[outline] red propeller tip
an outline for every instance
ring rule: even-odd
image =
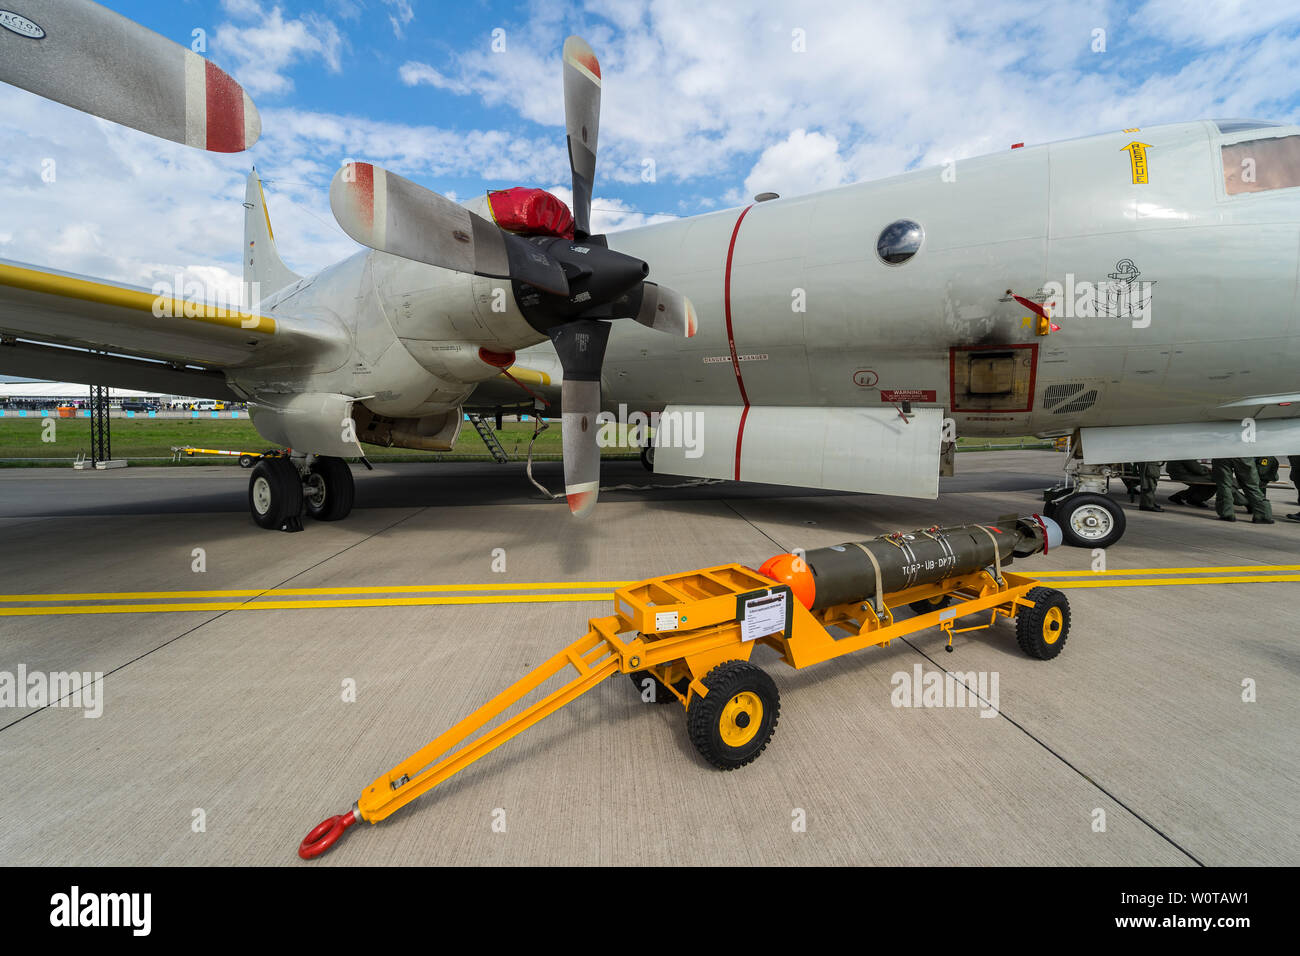
[[[566,499],[571,512],[575,516],[583,516],[593,509],[598,495],[598,489],[594,487],[589,489],[570,491],[566,491]]]

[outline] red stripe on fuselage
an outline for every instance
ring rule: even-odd
[[[732,267],[736,242],[741,225],[752,205],[742,210],[734,225],[728,249],[724,275],[724,312],[730,356],[741,398],[744,406],[738,427],[736,440],[734,474],[735,480],[740,480],[740,466],[744,427],[749,407],[749,402],[742,375],[734,337],[731,303],[731,283]]]
[[[244,99],[242,88],[228,75],[208,60],[205,64],[206,120],[207,150],[221,152],[239,152],[245,148]]]

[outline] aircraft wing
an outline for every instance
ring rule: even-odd
[[[314,357],[343,343],[342,332],[320,323],[179,300],[135,287],[0,259],[0,373],[222,399],[233,399],[222,370],[282,364],[310,365]]]

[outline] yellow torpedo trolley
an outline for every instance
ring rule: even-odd
[[[1069,633],[1070,609],[1064,594],[1004,568],[1013,558],[1043,552],[1060,542],[1060,529],[1050,519],[1034,515],[1001,519],[998,524],[926,529],[773,558],[756,571],[735,563],[650,579],[615,591],[613,615],[589,620],[589,632],[367,786],[353,808],[314,827],[299,846],[299,855],[309,859],[325,851],[358,819],[375,824],[618,672],[629,675],[646,699],[683,705],[691,742],[710,765],[732,771],[755,760],[771,740],[781,707],[775,682],[749,659],[758,644],[772,648],[786,664],[799,669],[936,626],[947,634],[949,652],[954,634],[992,627],[1000,618],[1014,619],[1018,644],[1029,656],[1046,661],[1060,654]],[[539,698],[507,719],[503,715],[528,697]],[[543,688],[564,674],[569,679],[556,688]],[[894,612],[905,606],[914,613],[897,619]]]

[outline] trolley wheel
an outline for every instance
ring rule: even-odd
[[[733,660],[717,665],[701,681],[708,690],[707,696],[693,698],[687,709],[687,723],[690,739],[703,758],[718,769],[729,771],[744,766],[758,757],[771,738],[779,719],[779,694],[774,682],[765,671],[745,661]]]
[[[355,495],[355,484],[348,465],[342,458],[326,456],[316,458],[310,466],[309,473],[303,484],[304,501],[307,513],[313,518],[324,521],[340,520],[349,514],[353,506]]]
[[[643,466],[647,471],[653,473],[654,469],[655,448],[653,444],[648,444],[640,450],[640,459]]]
[[[241,454],[238,459],[240,467],[247,469],[253,467],[256,459],[253,455],[247,454]]]
[[[1034,587],[1025,596],[1036,604],[1033,608],[1020,608],[1016,616],[1016,632],[1018,644],[1028,656],[1041,660],[1051,660],[1060,654],[1068,638],[1070,622],[1070,609],[1066,596],[1060,591],[1045,587]]]
[[[650,671],[638,671],[628,674],[635,686],[638,694],[643,700],[646,691],[645,680],[653,681],[653,696],[649,702],[660,704],[680,703],[679,698],[656,677]],[[677,691],[684,695],[690,682],[688,678],[684,678],[675,684]]]
[[[302,483],[296,466],[286,457],[260,460],[253,469],[250,479],[248,497],[250,511],[255,522],[261,527],[267,529],[299,530],[290,526],[297,523],[303,508],[303,496]]]
[[[954,601],[953,594],[943,594],[931,598],[910,602],[907,606],[918,615],[928,613],[948,607]]]
[[[1057,506],[1054,518],[1062,528],[1064,542],[1070,546],[1090,548],[1105,548],[1117,542],[1125,532],[1126,518],[1122,509],[1107,496],[1093,493],[1080,493],[1061,500]]]

